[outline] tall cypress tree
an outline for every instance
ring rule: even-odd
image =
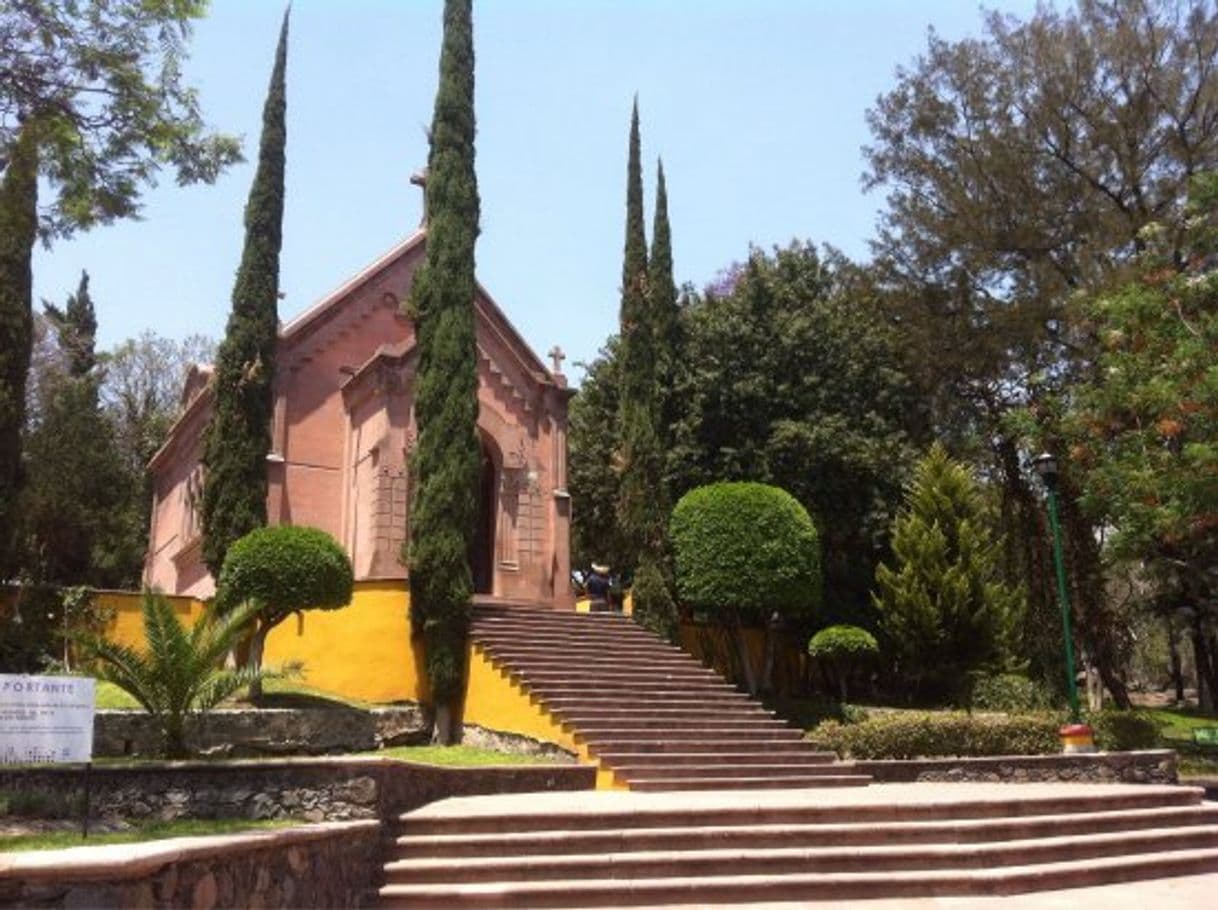
[[[419,359],[416,377],[415,404],[418,439],[411,463],[414,478],[408,553],[412,622],[424,637],[427,670],[436,712],[435,738],[442,743],[453,739],[451,706],[461,694],[465,644],[473,586],[468,554],[475,530],[480,461],[476,424],[478,413],[474,308],[475,280],[475,243],[479,230],[479,201],[474,164],[474,60],[471,0],[446,0],[438,88],[431,130],[426,201],[427,241],[425,262],[416,276],[413,291]]]
[[[228,546],[248,532],[265,524],[267,490],[266,457],[270,449],[276,348],[278,328],[279,259],[282,237],[286,128],[285,78],[289,14],[285,11],[264,110],[259,160],[245,211],[245,244],[232,295],[232,309],[217,357],[214,408],[205,443],[204,459],[206,475],[202,507],[204,539],[203,556],[213,577],[218,577]]]
[[[677,419],[674,392],[679,345],[679,313],[677,288],[675,283],[665,175],[662,160],[658,160],[655,206],[651,248],[648,266],[648,283],[655,376],[654,383],[656,407],[655,424],[662,451],[670,451],[673,441],[672,428]]]
[[[21,437],[25,416],[26,386],[32,347],[32,251],[37,232],[37,178],[38,150],[32,121],[26,121],[7,156],[8,160],[0,186],[0,581],[6,580],[13,571],[14,528],[17,516],[16,504],[22,480]]]
[[[619,359],[619,430],[620,450],[617,462],[621,475],[618,504],[618,516],[627,554],[634,568],[641,554],[655,542],[656,531],[653,513],[658,445],[654,429],[654,354],[648,296],[648,266],[644,219],[637,97],[633,105],[628,150],[626,226],[620,310]]]
[[[89,277],[87,271],[82,271],[77,291],[69,296],[63,309],[44,301],[44,308],[47,316],[55,327],[58,336],[60,349],[68,357],[68,373],[75,378],[81,378],[89,375],[97,362],[95,347],[97,324],[95,310],[89,291]]]

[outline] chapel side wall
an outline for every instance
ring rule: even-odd
[[[214,584],[202,561],[198,496],[201,492],[201,464],[203,436],[211,411],[207,400],[193,402],[172,437],[172,447],[160,456],[153,469],[153,503],[144,581],[147,586],[168,594],[208,597],[214,592]]]

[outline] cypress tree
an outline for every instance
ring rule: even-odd
[[[8,160],[0,186],[0,580],[8,579],[13,570],[14,526],[17,518],[16,503],[22,481],[21,438],[25,416],[26,386],[32,347],[32,251],[37,233],[37,177],[38,151],[32,123],[27,120],[7,156]]]
[[[618,517],[631,567],[636,565],[641,554],[656,542],[655,509],[658,445],[654,425],[655,384],[653,334],[649,310],[647,246],[645,236],[637,97],[632,112],[628,151],[626,225],[620,311],[619,360],[619,437],[621,448],[617,461],[621,476],[618,504]]]
[[[285,78],[289,13],[285,11],[264,110],[259,160],[245,211],[245,242],[232,296],[232,309],[217,357],[213,414],[207,433],[203,460],[206,467],[202,512],[204,538],[203,555],[212,576],[218,578],[229,545],[266,521],[266,458],[271,446],[270,430],[278,323],[279,259],[282,237],[286,128]]]
[[[460,696],[464,672],[464,651],[473,585],[468,553],[475,531],[480,461],[476,424],[478,411],[474,309],[475,279],[475,242],[478,234],[479,202],[474,164],[474,61],[471,0],[446,0],[438,88],[431,130],[426,201],[427,242],[425,262],[416,276],[412,294],[419,356],[414,404],[419,438],[410,463],[414,479],[408,551],[412,624],[423,633],[428,677],[436,713],[435,738],[442,743],[452,741],[451,704]]]
[[[69,296],[63,310],[52,304],[44,302],[45,312],[55,327],[58,336],[60,349],[68,357],[68,374],[76,379],[88,376],[96,364],[95,344],[97,327],[95,310],[89,291],[89,277],[87,271],[82,271],[77,291]]]
[[[662,160],[657,162],[657,181],[652,243],[648,267],[648,283],[655,376],[654,382],[656,409],[655,424],[662,451],[670,451],[673,444],[673,427],[677,420],[675,392],[677,360],[679,355],[679,313],[677,289],[675,284],[665,176]],[[664,491],[669,497],[671,492],[665,484]],[[670,497],[663,505],[665,513]]]

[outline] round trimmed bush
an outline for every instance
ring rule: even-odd
[[[262,606],[261,619],[274,619],[271,626],[294,611],[309,609],[336,609],[350,602],[353,586],[353,572],[349,558],[334,538],[320,529],[303,526],[281,525],[256,529],[233,543],[226,554],[217,587],[217,606],[224,611],[244,601],[256,601]]]
[[[788,615],[814,612],[821,601],[821,573],[818,531],[803,506],[788,493],[774,486],[748,482],[724,482],[697,488],[683,496],[672,513],[669,529],[674,551],[679,596],[689,607],[761,621],[774,611]]]
[[[862,662],[877,657],[879,653],[878,643],[872,634],[859,627],[848,625],[834,625],[821,630],[812,637],[808,645],[808,654],[814,658],[832,662]]]

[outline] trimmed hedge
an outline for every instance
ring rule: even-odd
[[[976,715],[963,712],[902,712],[872,716],[862,723],[845,725],[832,721],[824,722],[809,734],[809,739],[819,747],[837,752],[840,756],[860,759],[905,759],[942,756],[980,756],[1054,754],[1060,751],[1059,720],[1048,715]]]
[[[1004,673],[995,675],[977,677],[974,681],[970,697],[970,706],[976,710],[1014,712],[1024,712],[1051,709],[1054,705],[1053,697],[1045,687],[1020,674]]]
[[[1059,731],[1064,719],[1057,714],[972,714],[965,712],[901,712],[868,716],[862,723],[844,724],[830,720],[822,723],[808,734],[808,739],[819,747],[837,752],[840,756],[861,759],[908,759],[922,757],[973,757],[986,756],[1056,754],[1061,751]],[[1094,730],[1097,749],[1101,751],[1131,751],[1154,748],[1160,743],[1158,727],[1153,717],[1143,712],[1109,710],[1095,713],[1085,718]]]
[[[678,591],[683,602],[694,609],[737,613],[743,617],[763,620],[772,610],[787,615],[811,613],[821,605],[820,545],[816,528],[804,507],[788,493],[776,487],[759,483],[731,482],[698,487],[683,496],[673,511],[668,531],[674,547]]]

